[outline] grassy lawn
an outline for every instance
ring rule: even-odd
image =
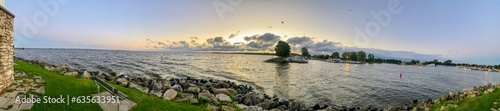
[[[207,111],[206,106],[207,108],[207,104],[197,105],[193,105],[187,102],[179,102],[167,101],[160,98],[154,95],[148,94],[147,94],[136,89],[127,88],[118,86],[119,85],[112,84],[114,87],[126,94],[129,98],[131,100],[137,103],[138,104],[131,109],[131,110],[140,111],[155,111],[159,110],[180,111]]]
[[[490,107],[491,109],[493,107],[498,109],[500,106],[500,104],[494,105],[493,102],[497,102],[500,103],[500,89],[494,89],[496,90],[491,93],[472,98],[467,98],[461,101],[453,102],[451,102],[449,101],[438,104],[432,109],[435,110],[440,110],[441,106],[445,106],[449,104],[454,104],[459,106],[455,108],[449,107],[449,110],[452,111],[490,111]]]
[[[97,92],[97,88],[92,80],[88,79],[79,79],[79,78],[63,76],[61,73],[56,72],[52,72],[35,65],[30,64],[22,61],[16,61],[17,65],[13,66],[16,71],[23,71],[29,74],[28,76],[38,75],[43,77],[46,80],[45,93],[41,96],[58,97],[62,94],[65,99],[68,94],[70,97],[75,96],[89,96]],[[200,105],[193,105],[186,102],[178,102],[166,101],[156,96],[144,93],[136,89],[127,88],[112,84],[115,87],[127,95],[130,99],[138,104],[131,109],[134,110],[146,111],[161,110],[165,110],[188,111],[195,111],[206,110],[206,104]],[[32,110],[39,110],[62,111],[76,111],[74,110],[103,111],[98,104],[76,104],[76,103],[68,105],[66,104],[56,104],[40,103],[33,106]]]
[[[61,95],[65,98],[69,95],[70,97],[75,96],[89,96],[92,94],[97,92],[97,88],[92,80],[88,79],[80,79],[72,77],[68,77],[64,76],[59,73],[49,71],[34,65],[29,64],[25,62],[16,61],[17,65],[13,66],[16,71],[23,71],[29,74],[27,75],[35,74],[41,76],[45,79],[46,84],[45,89],[45,93],[41,96],[58,97]],[[62,111],[83,110],[96,111],[103,111],[98,104],[74,104],[66,105],[68,104],[46,103],[40,103],[36,104],[32,107],[32,110],[39,110]]]

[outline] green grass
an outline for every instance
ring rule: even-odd
[[[44,78],[46,83],[45,92],[42,96],[55,97],[59,97],[61,94],[65,99],[69,95],[70,97],[77,96],[89,96],[97,92],[97,88],[92,80],[88,79],[80,79],[72,77],[67,77],[60,74],[60,73],[48,71],[35,65],[20,61],[16,61],[17,65],[13,66],[16,71],[23,71],[27,73],[29,78],[35,76],[33,75],[38,75]],[[34,105],[31,110],[35,110],[35,111],[39,110],[62,111],[87,110],[90,111],[103,111],[98,104],[76,104],[76,103],[68,105],[69,104],[49,103],[40,103]]]
[[[45,79],[46,85],[46,92],[41,96],[59,97],[59,95],[63,95],[64,98],[66,95],[73,96],[89,96],[97,92],[97,88],[92,80],[88,79],[79,79],[79,78],[63,76],[61,73],[48,71],[38,66],[34,65],[21,61],[16,61],[17,65],[13,66],[16,71],[23,71],[27,73],[29,77],[34,77],[35,74],[41,76]],[[167,101],[160,98],[154,95],[144,93],[136,89],[122,87],[114,84],[111,84],[116,88],[127,95],[129,99],[138,104],[130,110],[141,111],[156,111],[160,110],[185,111],[206,111],[207,104],[193,105],[187,102],[181,102]],[[39,104],[35,104],[32,110],[68,111],[72,111],[77,110],[100,111],[102,110],[98,104],[69,104],[71,105],[63,104],[47,104],[41,103]]]
[[[130,100],[131,100],[138,104],[131,109],[131,110],[138,111],[156,111],[160,110],[171,111],[207,111],[206,106],[207,108],[207,104],[197,105],[193,105],[188,102],[181,102],[167,101],[160,98],[156,96],[151,94],[147,94],[136,89],[127,88],[118,86],[119,85],[111,84],[116,88],[124,93],[128,96]]]
[[[442,107],[440,106],[445,106],[449,104],[454,104],[459,106],[457,108],[453,108],[449,107],[449,110],[452,111],[489,111],[493,106],[494,105],[493,102],[499,102],[500,96],[500,89],[494,89],[496,90],[491,93],[472,98],[465,98],[464,100],[453,102],[449,101],[438,104],[432,109],[434,110],[438,110]]]

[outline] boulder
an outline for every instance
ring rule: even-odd
[[[267,99],[262,102],[256,105],[257,106],[261,107],[266,110],[272,109],[277,107],[278,104],[270,100]]]
[[[235,109],[234,108],[229,106],[223,105],[222,107],[221,105],[222,111],[234,111]]]
[[[170,89],[166,91],[163,97],[165,100],[170,100],[174,99],[177,95],[177,91],[172,89]]]
[[[196,87],[189,87],[186,92],[193,93],[199,93],[200,92],[200,88]]]
[[[191,98],[190,101],[190,103],[194,104],[198,104],[199,103],[198,99],[194,98]]]
[[[245,109],[249,106],[247,106],[243,104],[237,104],[237,107],[240,109]]]
[[[252,100],[250,98],[246,98],[243,100],[243,104],[250,106],[253,105]]]
[[[177,101],[188,101],[192,99],[193,97],[194,99],[194,94],[190,93],[185,93],[183,94],[179,97],[177,97]]]
[[[200,99],[204,99],[209,101],[212,102],[217,102],[217,98],[213,95],[209,93],[199,93],[198,96]]]
[[[128,80],[124,78],[118,78],[117,80],[116,78],[116,83],[121,86],[126,86],[128,84]]]
[[[183,88],[179,85],[175,85],[170,88],[173,89],[179,92],[182,92],[183,90]]]
[[[448,100],[449,96],[448,94],[444,94],[440,97],[440,101],[444,101]]]
[[[220,93],[227,95],[229,94],[229,91],[227,89],[223,88],[219,89],[216,89],[213,91],[215,95],[216,94],[222,94]]]
[[[78,76],[78,72],[74,72],[76,71],[72,72],[67,72],[63,75],[67,76],[71,76],[74,77]]]
[[[49,65],[45,65],[44,68],[45,69],[49,71],[55,71],[55,68]]]
[[[100,74],[99,76],[98,74],[98,78],[102,79],[106,79],[106,76],[108,76],[104,74]]]
[[[85,71],[79,76],[82,78],[91,78],[92,76],[89,72]]]
[[[219,111],[219,107],[209,104],[208,103],[207,108],[208,110],[211,111]]]
[[[67,67],[66,65],[60,65],[62,66],[57,66],[54,71],[62,72],[66,72],[67,70],[66,71]]]
[[[260,107],[256,106],[249,106],[244,109],[241,111],[262,111],[264,110]],[[291,109],[290,111],[292,111]]]
[[[289,107],[289,111],[301,111],[301,104],[300,103],[295,101],[296,102],[292,102],[292,103]]]
[[[108,81],[114,81],[116,78],[117,77],[111,76],[105,76],[105,79]]]
[[[209,82],[205,84],[205,88],[206,87],[208,88],[213,87],[212,83]]]
[[[230,88],[231,86],[229,84],[222,81],[218,81],[220,82],[217,82],[217,87],[220,88]]]
[[[224,94],[217,94],[216,97],[218,100],[225,102],[232,102],[231,98],[228,96]]]
[[[492,92],[496,89],[493,88],[491,88],[486,90],[489,92]]]

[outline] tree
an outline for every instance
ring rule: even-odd
[[[342,55],[342,60],[348,60],[349,56],[347,52],[344,52],[340,55]]]
[[[279,41],[275,48],[275,52],[276,56],[278,56],[282,58],[287,57],[290,55],[290,45],[287,43],[283,41]]]
[[[375,60],[375,58],[373,54],[368,54],[368,58],[367,61],[370,62],[374,62]]]
[[[339,57],[339,53],[337,52],[333,52],[335,53],[332,53],[331,57],[334,58],[338,59]]]
[[[357,54],[357,61],[365,61],[366,59],[366,53],[363,51],[359,51]]]
[[[435,59],[431,62],[436,65],[437,65],[439,61],[436,59]]]
[[[349,54],[348,59],[352,61],[356,61],[357,60],[357,56],[356,52],[350,52],[349,51],[348,56]]]
[[[442,63],[446,65],[451,65],[452,63],[452,61],[451,60],[447,60]]]
[[[302,52],[302,56],[309,57],[311,56],[307,48],[303,47],[301,50]]]

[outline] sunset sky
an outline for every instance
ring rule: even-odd
[[[441,60],[450,59],[456,62],[484,64],[500,64],[500,0],[492,0],[473,1],[467,0],[444,0],[434,1],[412,0],[359,0],[355,1],[323,0],[193,0],[152,0],[148,1],[128,0],[44,0],[36,1],[14,0],[6,0],[5,7],[16,15],[15,22],[15,47],[44,48],[81,48],[104,49],[178,51],[198,51],[221,50],[241,51],[246,50],[261,51],[272,50],[278,40],[292,42],[296,49],[303,47],[309,48],[313,54],[330,54],[336,51],[357,51],[362,50],[380,57],[409,59],[409,57],[416,59],[425,60],[436,58]],[[359,41],[356,28],[367,34],[365,27],[375,25],[380,27],[369,27],[368,30],[378,30],[379,32],[368,37],[369,41]],[[370,12],[378,13],[389,12],[390,19],[382,15],[382,22]],[[393,8],[400,12],[390,12]]]

